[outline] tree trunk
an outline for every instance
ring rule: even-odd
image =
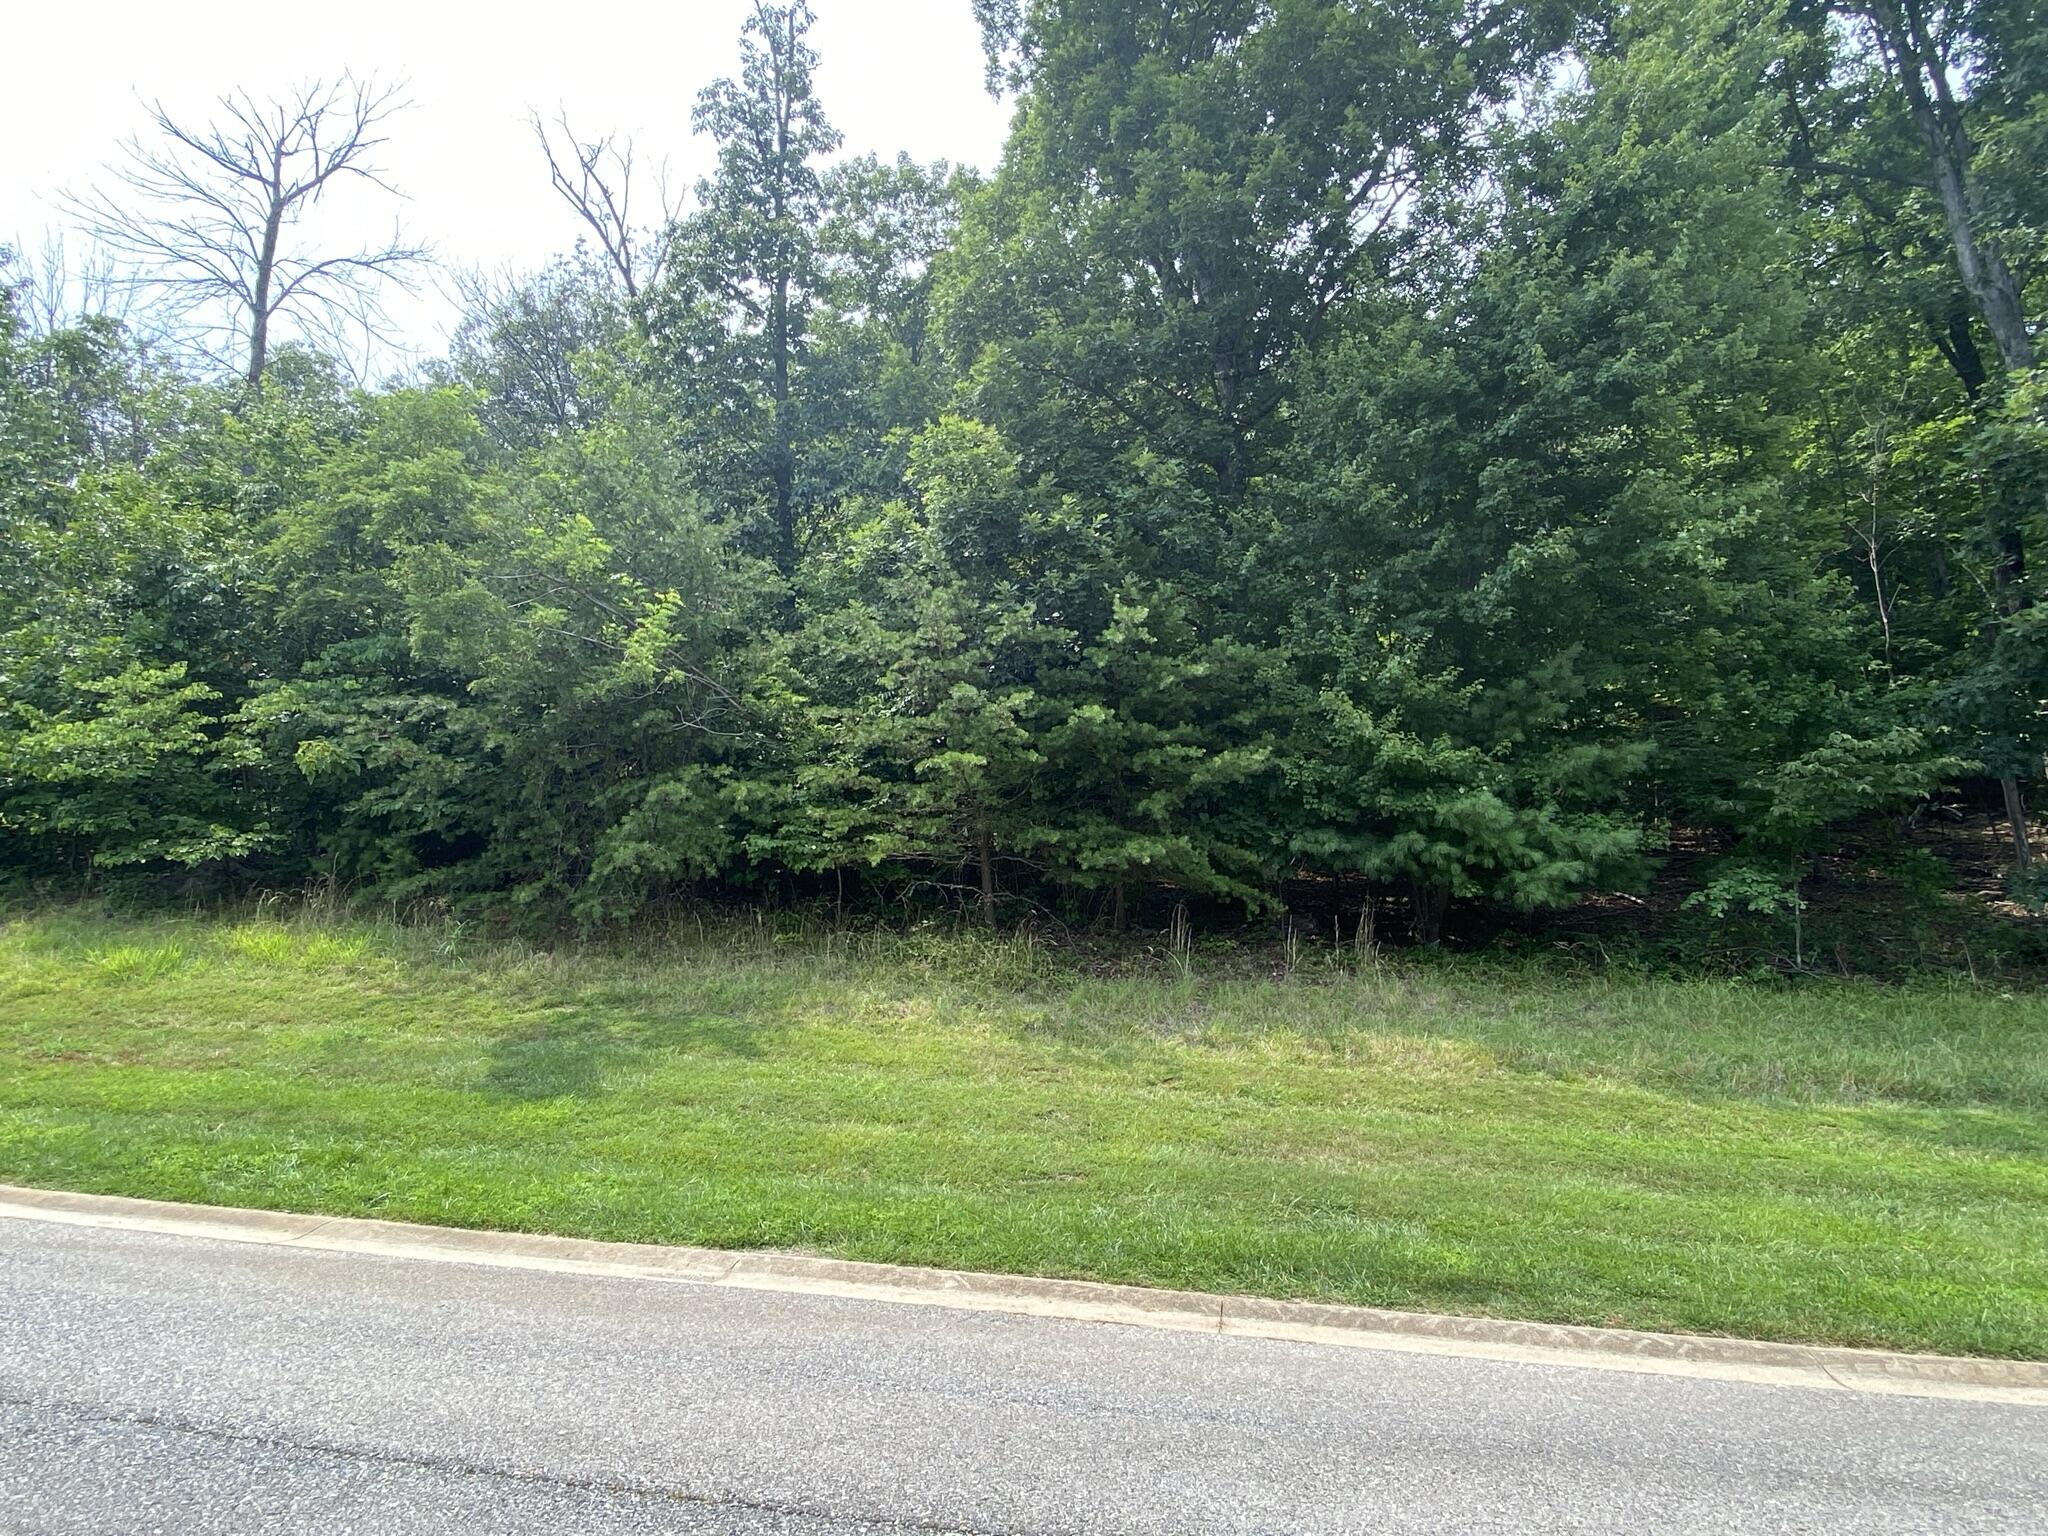
[[[981,914],[984,922],[993,925],[995,914],[995,891],[992,834],[985,825],[979,830],[977,847],[979,870]]]
[[[1870,12],[1889,51],[1915,127],[1929,156],[1930,167],[1962,282],[1980,311],[2008,370],[2017,373],[2032,368],[2035,354],[2018,282],[1997,249],[1983,241],[1967,184],[1969,146],[1959,107],[1948,90],[1948,61],[1920,22],[1918,11],[1881,0]]]
[[[1973,306],[1967,294],[1956,294],[1944,331],[1936,330],[1935,344],[1952,367],[1965,391],[1967,400],[1974,404],[1980,397],[1988,378],[1988,371],[1972,332]]]
[[[1449,883],[1437,879],[1418,876],[1411,881],[1413,908],[1413,931],[1418,944],[1433,946],[1440,942],[1442,922],[1450,894]]]
[[[252,392],[260,383],[267,359],[267,332],[268,316],[259,308],[255,313],[251,328],[249,356],[246,371],[245,382]]]
[[[794,468],[789,417],[790,380],[789,373],[788,295],[789,279],[786,270],[777,274],[770,309],[772,335],[772,437],[771,446],[778,564],[785,576],[793,573],[796,560],[796,534],[793,505]]]
[[[1245,371],[1240,348],[1234,338],[1227,342],[1220,339],[1211,346],[1211,378],[1222,428],[1227,440],[1215,465],[1221,493],[1233,505],[1243,500],[1250,482],[1250,449],[1244,419]]]
[[[252,393],[259,385],[267,362],[268,328],[274,305],[271,295],[285,211],[282,150],[280,146],[272,151],[269,187],[270,201],[260,248],[258,252],[250,301],[250,348],[246,371],[246,383]]]
[[[259,385],[267,363],[268,329],[272,309],[271,292],[280,228],[281,210],[273,210],[257,265],[251,307],[250,342],[245,376],[247,385],[252,391]]]
[[[1960,277],[1992,336],[2008,375],[2017,378],[2033,369],[2037,357],[2027,323],[2020,283],[1995,246],[1984,239],[1968,184],[1970,146],[1960,106],[1951,92],[1949,62],[1916,4],[1877,0],[1867,12],[1891,58],[1915,127],[1926,150]],[[1994,626],[2024,606],[2025,547],[2019,511],[1994,493],[1987,515],[1987,532],[1993,547]],[[2013,836],[2015,867],[2024,874],[2032,861],[2024,804],[2017,778],[2008,774],[2000,780]]]
[[[2000,779],[2005,808],[2011,830],[2014,850],[2015,872],[2024,878],[2030,871],[2032,856],[2027,813],[2023,790],[2015,776],[2007,775]]]
[[[796,255],[787,233],[790,179],[799,168],[792,163],[791,123],[795,103],[784,75],[784,48],[793,54],[797,38],[797,13],[793,10],[785,14],[786,36],[774,36],[769,50],[775,62],[775,156],[770,198],[771,214],[777,234],[770,306],[772,362],[772,462],[778,566],[785,576],[794,575],[797,548],[793,492],[794,473],[793,432],[789,416],[791,335],[789,301]]]

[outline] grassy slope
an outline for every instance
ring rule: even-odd
[[[1299,981],[1064,976],[1018,945],[872,940],[848,948],[672,945],[634,954],[552,955],[371,926],[106,920],[56,912],[0,927],[0,1179],[130,1194],[662,1241],[803,1247],[847,1256],[1538,1318],[2007,1354],[2048,1355],[2048,999],[1953,986],[1778,988],[1436,967]]]

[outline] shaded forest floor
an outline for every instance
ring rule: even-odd
[[[1595,893],[1566,909],[1520,914],[1469,904],[1453,904],[1444,939],[1453,950],[1677,975],[1822,976],[1900,980],[1914,975],[1947,974],[2031,986],[2048,985],[2048,910],[2028,909],[2008,894],[2012,842],[2004,819],[1952,808],[1923,821],[1901,836],[1850,844],[1823,858],[1799,890],[1803,906],[1797,931],[1789,914],[1711,916],[1691,902],[1724,849],[1679,833],[1644,891]],[[1398,947],[1413,941],[1404,899],[1345,882],[1301,880],[1286,887],[1287,912],[1270,935],[1262,928],[1243,933],[1256,949],[1293,931],[1297,946],[1356,949],[1360,916],[1368,900],[1374,904],[1373,929],[1382,943]],[[2048,823],[2034,821],[2035,849],[2048,849]]]
[[[2048,1356],[2048,995],[1979,978],[1736,980],[1414,953],[1295,960],[1279,975],[1268,952],[1128,953],[1120,970],[1022,934],[835,932],[689,922],[604,944],[546,949],[460,929],[283,913],[139,918],[74,907],[15,912],[0,928],[0,1180],[136,1195],[654,1241],[793,1248],[859,1258],[1506,1316],[2004,1355]]]

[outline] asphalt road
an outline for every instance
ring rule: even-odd
[[[0,1531],[48,1533],[651,1533],[1214,1532],[2040,1532],[2048,1529],[2048,1409],[1991,1402],[1895,1397],[1129,1328],[814,1296],[446,1264],[0,1219]]]

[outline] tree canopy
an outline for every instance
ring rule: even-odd
[[[32,324],[28,269],[10,263],[0,338],[0,858],[16,878],[78,883],[121,869],[270,887],[324,879],[408,904],[610,924],[678,900],[825,901],[1112,924],[1177,903],[1268,913],[1303,879],[1399,906],[1424,940],[1464,903],[1527,912],[1641,887],[1677,842],[1709,851],[1694,898],[1713,911],[1782,909],[1822,856],[1957,786],[1996,798],[2022,896],[2037,892],[2024,816],[2048,750],[2048,610],[2035,600],[2048,528],[2048,388],[2037,369],[2048,234],[2048,21],[2036,0],[1452,4],[1431,0],[1025,0],[980,4],[993,82],[1016,97],[1010,143],[991,172],[838,154],[805,4],[760,2],[693,120],[716,153],[692,201],[634,223],[630,145],[542,136],[557,188],[586,214],[593,240],[536,273],[461,284],[466,312],[447,359],[375,389],[262,326],[225,370],[170,349],[134,317]]]

